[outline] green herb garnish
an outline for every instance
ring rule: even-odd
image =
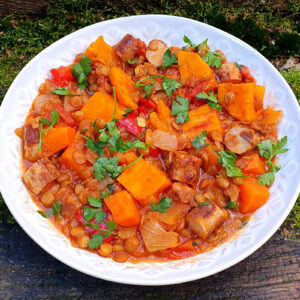
[[[56,87],[55,89],[51,91],[52,94],[63,95],[76,96],[80,96],[76,94],[71,94],[69,90],[67,89],[69,88],[60,87]]]
[[[226,206],[227,208],[236,210],[237,208],[237,203],[236,202],[229,200],[231,201],[228,201]]]
[[[209,206],[211,203],[207,200],[203,203],[198,204],[198,206]]]
[[[171,113],[172,115],[176,115],[176,123],[178,124],[182,124],[188,121],[189,121],[189,113],[188,115],[189,109],[189,103],[190,103],[188,98],[184,98],[178,95],[177,94],[176,101],[174,100],[172,104],[172,108]]]
[[[129,113],[133,112],[134,111],[130,108],[125,108],[125,114],[124,114],[121,116],[127,117]]]
[[[57,216],[60,221],[61,217],[61,203],[62,202],[59,201],[55,202],[52,206],[52,211],[53,215],[57,215]]]
[[[44,212],[39,210],[37,211],[42,217],[47,218],[48,218],[47,214]]]
[[[72,75],[77,78],[77,82],[78,86],[80,89],[84,89],[88,87],[88,83],[87,76],[92,70],[91,64],[93,63],[90,59],[83,55],[79,63],[72,66]]]
[[[181,83],[180,83],[176,80],[169,78],[165,77],[161,85],[162,85],[162,87],[167,96],[171,96],[173,91],[174,91],[180,87],[181,87]]]
[[[197,136],[193,139],[192,144],[195,149],[198,149],[202,147],[208,146],[210,144],[205,143],[205,142],[207,138],[207,132],[206,130],[202,132]]]
[[[196,96],[196,99],[206,99],[207,101],[207,103],[212,109],[217,110],[222,110],[223,107],[219,104],[217,103],[221,102],[215,96],[213,91],[209,91],[209,94],[208,94],[205,92],[198,93]]]
[[[163,63],[161,69],[162,69],[172,66],[172,64],[176,63],[178,62],[176,56],[175,52],[172,56],[171,50],[169,49],[167,49],[164,54],[163,57]]]
[[[172,201],[172,199],[168,197],[164,197],[160,199],[159,203],[155,203],[151,204],[150,209],[152,211],[158,211],[162,213],[164,213],[166,212],[168,208],[170,208]]]
[[[44,134],[54,126],[58,121],[60,117],[60,115],[57,111],[56,108],[54,108],[50,115],[51,117],[51,121],[45,118],[41,118],[39,121],[40,124],[39,127],[40,136],[38,150],[41,150],[42,145],[42,141]],[[45,125],[48,125],[49,127],[47,129],[43,130],[43,126]]]
[[[237,156],[232,152],[228,150],[222,151],[218,151],[214,150],[214,152],[220,155],[218,162],[219,163],[225,168],[228,176],[231,177],[245,177],[241,170],[235,165],[235,161],[237,158]]]

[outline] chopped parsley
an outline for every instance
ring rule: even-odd
[[[206,53],[202,58],[209,66],[214,67],[220,68],[222,65],[222,58],[220,53],[212,51],[209,50],[208,47],[207,47],[207,51]],[[207,46],[207,45],[208,38],[206,40],[202,42],[200,48],[198,52],[199,53],[201,52],[204,46]]]
[[[242,66],[243,65],[238,64],[240,63],[235,62],[236,65],[239,70],[241,70]]]
[[[237,158],[237,156],[232,152],[228,150],[223,151],[218,151],[214,150],[214,152],[220,155],[218,162],[219,163],[225,168],[228,176],[231,177],[245,177],[241,169],[240,169],[235,165],[235,161]]]
[[[199,203],[198,206],[209,206],[211,203],[207,200],[203,203]]]
[[[221,102],[215,96],[213,91],[209,91],[208,95],[206,92],[203,92],[199,93],[196,95],[196,99],[206,99],[207,101],[207,103],[212,109],[217,110],[222,110],[223,107],[219,104],[217,103]]]
[[[176,56],[175,52],[172,56],[171,50],[169,49],[167,49],[164,54],[163,57],[163,63],[161,69],[162,69],[172,66],[173,64],[178,62]]]
[[[77,82],[78,86],[80,89],[84,89],[88,87],[88,83],[87,76],[92,70],[91,64],[93,63],[90,59],[83,55],[79,63],[72,66],[72,74],[76,79],[77,77]]]
[[[80,95],[72,94],[71,94],[69,90],[67,89],[69,88],[61,87],[56,87],[55,89],[51,91],[52,94],[63,95],[78,96]]]
[[[229,200],[231,201],[228,201],[226,206],[227,208],[236,210],[237,208],[237,203],[236,202]]]
[[[195,149],[198,149],[202,147],[204,147],[210,145],[205,142],[207,138],[207,132],[206,130],[202,132],[197,136],[193,139],[192,144]]]
[[[38,150],[41,150],[42,145],[42,141],[44,134],[54,126],[58,121],[60,117],[60,115],[57,111],[56,108],[54,108],[50,115],[51,117],[51,121],[45,118],[41,118],[39,121],[40,125],[39,126],[39,130],[40,136]],[[43,126],[45,125],[48,125],[49,127],[47,129],[43,130]]]
[[[39,210],[37,211],[42,217],[47,218],[48,218],[47,214],[44,212]]]
[[[246,226],[247,225],[247,221],[243,221],[241,225],[242,225],[242,227]]]
[[[59,201],[55,202],[52,206],[52,211],[53,215],[56,215],[60,221],[61,217],[61,203],[62,202]]]
[[[199,243],[197,240],[194,240],[192,244],[195,248]]]
[[[139,63],[138,62],[138,60],[134,60],[132,61],[128,58],[126,59],[124,59],[122,64],[123,66],[123,72],[125,69],[125,64],[126,62],[132,65],[135,64]]]
[[[271,161],[276,155],[287,152],[288,150],[289,149],[283,147],[287,144],[287,136],[284,137],[277,142],[272,142],[268,140],[263,141],[257,145],[257,146],[259,150],[259,154],[263,157],[267,159],[266,163],[269,167],[269,172],[266,173],[259,176],[258,183],[262,185],[269,185],[273,183],[275,179],[275,175],[281,168],[281,166],[275,164]]]
[[[170,208],[172,201],[172,199],[168,197],[164,197],[160,199],[159,203],[154,203],[150,206],[150,210],[153,211],[158,211],[162,213],[164,213],[166,212],[168,208]]]
[[[181,83],[180,83],[176,80],[169,78],[165,77],[162,83],[162,87],[167,96],[171,96],[173,91],[174,91],[180,87],[181,87]]]
[[[196,51],[198,48],[201,44],[200,42],[200,44],[196,44],[192,43],[190,39],[185,35],[184,34],[183,40],[187,45],[183,47],[182,46],[182,50],[184,50],[189,46],[195,49]]]
[[[188,121],[189,121],[189,113],[188,115],[189,109],[189,103],[190,103],[188,98],[184,98],[178,95],[177,94],[176,101],[174,100],[172,104],[172,108],[171,113],[172,115],[176,115],[176,123],[178,124],[182,124]]]
[[[121,116],[127,117],[129,113],[133,112],[134,111],[130,108],[125,108],[125,114],[124,114]]]

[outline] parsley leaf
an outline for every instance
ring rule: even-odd
[[[236,62],[235,63],[236,65],[239,70],[241,70],[242,66],[243,65],[241,65]]]
[[[105,144],[101,143],[102,142],[97,142],[92,139],[87,137],[83,135],[81,135],[86,141],[86,142],[85,146],[93,151],[100,156],[104,156],[103,151],[103,147],[104,149]]]
[[[169,49],[167,49],[164,54],[163,57],[163,63],[161,69],[165,69],[164,68],[172,66],[173,63],[177,63],[178,62],[176,56],[175,52],[172,56],[171,50]]]
[[[83,55],[79,63],[72,66],[72,75],[77,78],[78,87],[81,89],[84,89],[88,87],[88,83],[87,76],[91,71],[92,69],[91,64],[93,63],[90,59]]]
[[[172,199],[168,197],[164,197],[160,199],[159,203],[154,203],[150,206],[150,210],[153,211],[158,211],[162,213],[164,213],[166,212],[168,208],[170,208],[172,201]]]
[[[172,104],[172,108],[171,113],[172,115],[176,115],[176,123],[178,124],[182,124],[188,121],[189,121],[189,113],[188,115],[189,109],[189,100],[188,98],[184,98],[180,96],[177,95],[176,100],[176,101],[174,100]]]
[[[53,215],[57,215],[57,216],[60,221],[61,217],[61,203],[62,202],[58,201],[56,202],[52,205],[52,209]]]
[[[127,117],[129,113],[131,113],[133,110],[130,108],[125,108],[125,114],[124,114],[121,116]]]
[[[229,201],[228,201],[226,206],[230,209],[232,209],[236,210],[237,208],[237,203],[231,200]]]
[[[102,208],[102,200],[99,198],[88,196],[87,198],[90,205],[94,207]]]
[[[37,211],[42,217],[47,218],[48,218],[47,214],[44,212],[39,210]]]
[[[214,67],[220,68],[222,65],[222,58],[221,54],[217,52],[211,51],[207,48],[206,54],[201,58],[209,65],[209,66]],[[200,44],[201,46],[198,52],[199,53],[201,52],[204,46],[207,46],[207,43],[208,39],[207,39]]]
[[[181,83],[178,82],[178,81],[171,78],[169,78],[165,77],[161,85],[162,85],[162,87],[167,96],[171,96],[173,91],[180,87],[181,87]]]
[[[190,39],[185,35],[184,34],[183,40],[184,42],[188,44],[189,45],[187,45],[183,47],[182,46],[182,50],[184,50],[189,46],[197,50],[198,48],[201,44],[200,42],[200,44],[196,44],[192,43]]]
[[[222,110],[223,107],[219,104],[218,105],[219,101],[214,94],[214,92],[213,91],[209,91],[209,94],[208,94],[204,92],[199,93],[196,95],[196,99],[206,99],[207,101],[207,103],[212,109],[217,110]]]
[[[68,89],[69,88],[60,87],[56,87],[55,89],[51,91],[52,94],[63,95],[77,96],[79,95],[71,94]]]
[[[104,237],[101,233],[98,233],[94,234],[91,238],[88,243],[88,247],[91,249],[94,249],[99,248],[102,243],[104,239]]]
[[[243,221],[241,225],[242,225],[242,227],[246,226],[247,225],[247,221]]]
[[[105,176],[107,174],[114,178],[118,176],[121,172],[122,168],[118,165],[118,158],[116,157],[109,158],[103,157],[99,157],[101,158],[97,158],[93,165],[94,169],[94,177],[98,180],[102,180]]]
[[[270,165],[269,166],[269,172],[261,175],[259,176],[258,183],[264,185],[269,185],[273,183],[275,179],[275,174],[280,170],[281,166],[273,164],[271,160],[277,155],[283,153],[287,152],[288,150],[289,149],[283,147],[287,144],[287,136],[284,137],[277,142],[272,142],[269,140],[265,140],[258,144],[257,146],[259,150],[259,154],[263,157],[267,159],[266,164]]]
[[[245,177],[241,170],[234,163],[237,158],[237,156],[232,152],[228,150],[222,151],[218,151],[214,150],[214,152],[220,155],[218,162],[219,163],[225,168],[228,176],[231,177]]]
[[[198,204],[198,206],[209,206],[211,203],[207,200],[203,203]]]
[[[58,121],[60,117],[60,115],[57,111],[56,108],[54,108],[50,115],[51,117],[51,121],[45,118],[42,118],[38,121],[40,122],[39,129],[40,136],[38,150],[41,150],[42,145],[42,141],[44,134],[54,126]],[[43,125],[47,125],[49,126],[47,129],[43,130]]]
[[[207,132],[206,130],[202,132],[199,135],[193,139],[192,144],[195,149],[200,149],[198,148],[204,147],[210,144],[205,143],[205,142],[207,138]]]

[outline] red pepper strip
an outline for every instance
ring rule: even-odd
[[[72,65],[68,65],[70,66],[61,66],[58,68],[51,69],[50,71],[52,75],[52,81],[54,86],[57,87],[57,86],[64,87],[68,85],[70,81],[71,82],[76,80],[75,79],[72,74]]]
[[[128,116],[122,119],[117,122],[117,125],[121,126],[127,130],[127,131],[136,136],[138,136],[142,133],[143,129],[137,125],[137,116],[138,116],[136,112],[131,112]]]
[[[104,205],[102,210],[106,213],[106,218],[99,224],[97,223],[95,218],[90,221],[90,223],[97,224],[100,226],[98,227],[104,230],[109,230],[104,222],[104,221],[108,221],[109,219],[108,217],[109,213],[108,209],[105,209]],[[87,222],[83,217],[83,210],[81,209],[76,213],[75,218],[78,224],[87,223]],[[92,236],[97,233],[103,233],[103,232],[92,228],[88,226],[85,226],[85,229],[87,233],[91,236]],[[115,235],[111,235],[105,238],[104,238],[103,242],[109,243],[115,239]]]
[[[201,82],[196,86],[191,88],[187,88],[186,91],[185,97],[187,97],[192,103],[196,100],[195,96],[199,93],[204,92],[206,92],[208,88],[209,80],[204,80],[206,81]],[[201,104],[205,104],[206,102],[207,101],[203,101],[203,103],[198,103]],[[198,102],[200,100],[197,100],[197,104]]]
[[[148,112],[145,106],[140,106],[138,107],[138,111],[139,115],[141,113],[143,113],[145,116]]]
[[[150,156],[155,158],[159,156],[158,155],[162,152],[161,151],[160,149],[156,147],[152,148],[154,146],[150,147],[149,148],[149,154]]]
[[[72,114],[65,110],[63,105],[61,104],[55,104],[54,106],[57,110],[57,111],[60,115],[61,118],[68,126],[73,127],[76,125],[76,121],[75,120],[72,116]]]
[[[156,112],[157,112],[157,105],[153,102],[149,100],[148,100],[145,98],[140,97],[139,100],[139,105],[140,107],[143,106],[149,111],[152,110]]]
[[[246,83],[255,82],[255,79],[254,78],[251,74],[249,68],[246,66],[242,65],[241,68],[241,73],[243,81],[244,82]]]
[[[138,54],[140,56],[144,56],[145,58],[146,54],[146,45],[143,41],[138,38],[137,40],[137,44]]]

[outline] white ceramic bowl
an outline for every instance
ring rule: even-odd
[[[44,50],[26,65],[13,82],[2,104],[0,114],[0,188],[7,205],[17,221],[32,239],[50,254],[69,266],[82,272],[99,278],[122,283],[142,285],[162,285],[180,283],[202,278],[219,272],[241,261],[263,245],[275,232],[285,219],[295,203],[300,187],[300,161],[299,157],[300,141],[300,111],[296,99],[288,85],[278,72],[262,55],[242,41],[212,26],[188,19],[172,16],[152,15],[121,18],[92,25],[77,31],[63,38]],[[147,42],[153,39],[161,39],[169,45],[183,46],[182,38],[185,34],[193,41],[198,42],[208,38],[211,49],[221,49],[230,60],[249,66],[252,73],[259,83],[266,86],[265,104],[272,103],[285,112],[279,127],[279,138],[288,134],[288,142],[287,146],[290,150],[278,159],[283,168],[276,176],[275,182],[271,189],[271,196],[267,204],[258,210],[238,237],[209,252],[195,257],[173,262],[161,263],[120,264],[113,261],[71,246],[68,240],[54,229],[46,220],[36,213],[37,208],[29,196],[21,180],[20,163],[20,141],[14,134],[15,128],[22,126],[32,102],[38,92],[38,87],[50,74],[49,69],[63,65],[70,64],[77,53],[83,52],[92,41],[102,34],[109,44],[116,44],[127,32]]]

